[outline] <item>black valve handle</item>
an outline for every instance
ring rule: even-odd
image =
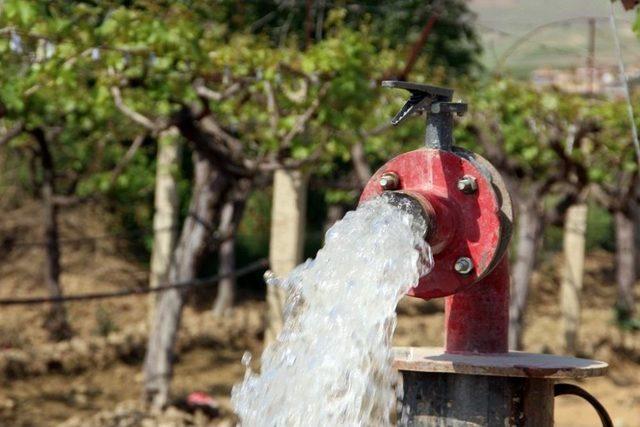
[[[423,84],[401,81],[391,80],[382,82],[383,87],[403,89],[409,91],[411,96],[391,121],[395,127],[412,115],[423,111],[427,111],[427,129],[425,143],[427,147],[450,151],[452,146],[453,112],[461,116],[467,109],[467,104],[451,102],[454,93],[453,89]]]

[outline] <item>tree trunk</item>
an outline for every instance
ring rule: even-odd
[[[628,213],[621,210],[615,212],[616,259],[616,275],[618,290],[617,307],[623,317],[627,318],[633,316],[635,310],[634,303],[633,287],[636,276],[634,234],[634,222]]]
[[[176,243],[179,209],[179,199],[175,174],[180,164],[180,150],[178,140],[177,130],[174,128],[162,133],[158,139],[154,202],[155,211],[153,221],[154,237],[151,257],[150,288],[154,288],[158,285],[169,283],[169,272],[174,248]],[[149,299],[148,314],[150,325],[153,320],[155,306],[158,299],[158,294],[150,294]]]
[[[301,260],[304,238],[304,230],[306,211],[307,177],[300,171],[277,170],[274,175],[269,261],[272,272],[279,277],[286,276]],[[267,286],[267,326],[264,339],[267,344],[275,340],[283,325],[283,311],[287,296],[282,288],[271,286]]]
[[[220,317],[228,313],[233,305],[235,295],[236,281],[236,277],[224,277],[218,283],[217,295],[212,308],[212,315]],[[218,274],[223,275],[232,273],[235,269],[235,235],[225,239],[220,245],[218,253]]]
[[[363,143],[360,141],[356,141],[351,147],[351,156],[354,169],[358,178],[358,180],[362,188],[364,188],[370,179],[372,174],[371,169],[367,161]]]
[[[236,182],[236,187],[222,209],[220,223],[218,231],[221,241],[218,254],[218,258],[219,264],[218,273],[222,275],[231,273],[236,269],[235,260],[235,250],[237,229],[239,225],[243,215],[246,202],[249,196],[251,184],[249,180],[245,179],[241,179]],[[216,299],[213,304],[212,313],[215,316],[221,316],[228,313],[232,306],[235,298],[236,277],[225,277],[218,284],[218,289]]]
[[[635,260],[636,268],[636,272],[635,277],[640,276],[640,206],[634,202],[632,213],[634,221],[634,240],[635,248],[634,246],[636,262]],[[636,197],[640,197],[640,195],[636,195]]]
[[[185,221],[169,272],[169,279],[171,283],[189,282],[196,277],[198,267],[207,252],[209,237],[213,235],[214,225],[218,219],[217,215],[231,184],[229,177],[213,167],[211,163],[195,154],[194,156],[195,170],[194,187],[188,216]],[[188,293],[186,289],[172,289],[161,294],[157,303],[152,326],[148,340],[147,352],[144,363],[145,399],[156,410],[164,407],[168,403],[176,337],[180,325],[182,310]]]
[[[509,348],[518,350],[522,348],[522,340],[524,321],[524,317],[527,301],[530,280],[536,260],[537,250],[542,230],[543,216],[536,207],[535,196],[532,201],[527,201],[519,204],[519,213],[517,226],[518,230],[518,238],[516,252],[516,256],[512,270],[509,330]]]
[[[55,298],[63,296],[60,281],[60,272],[61,274],[58,222],[58,209],[55,203],[55,167],[45,132],[41,130],[37,130],[33,132],[38,144],[42,170],[42,177],[41,194],[43,206],[43,218],[46,259],[44,273],[44,277],[50,296]],[[66,309],[63,302],[53,303],[47,315],[44,325],[48,332],[51,339],[57,341],[69,339],[72,335],[72,331],[67,319]]]
[[[572,354],[578,350],[578,339],[580,320],[580,301],[583,283],[585,248],[587,220],[587,204],[577,204],[572,206],[567,210],[565,219],[563,243],[564,261],[562,269],[561,298],[561,307],[563,322],[565,349]]]

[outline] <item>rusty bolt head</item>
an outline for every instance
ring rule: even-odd
[[[470,273],[473,269],[474,268],[472,260],[468,257],[461,257],[457,259],[455,263],[454,268],[456,272],[462,275],[466,275]]]
[[[399,178],[397,174],[393,172],[385,172],[380,178],[379,183],[382,189],[386,191],[395,190],[399,187]]]
[[[458,180],[457,185],[458,190],[466,194],[472,194],[476,192],[478,187],[476,179],[473,176],[466,175]]]

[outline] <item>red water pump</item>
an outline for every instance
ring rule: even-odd
[[[504,426],[549,427],[553,425],[554,395],[575,394],[588,400],[596,409],[604,426],[612,426],[611,419],[596,399],[575,384],[563,384],[556,381],[604,375],[608,364],[598,361],[551,355],[508,351],[509,307],[509,280],[507,248],[511,236],[513,213],[510,197],[502,177],[487,160],[475,153],[452,146],[453,115],[465,113],[467,104],[452,102],[453,90],[399,81],[386,81],[383,86],[408,90],[412,96],[392,121],[395,126],[416,112],[427,112],[426,147],[399,155],[380,168],[365,187],[361,202],[382,194],[392,203],[396,203],[413,215],[420,215],[427,224],[426,239],[433,249],[435,266],[408,294],[425,299],[445,297],[445,348],[415,347],[395,348],[394,366],[401,372],[403,390],[398,417],[400,426]]]
[[[446,297],[445,314],[445,349],[451,353],[505,353],[508,348],[509,277],[507,260],[505,255],[511,234],[513,215],[511,201],[501,176],[487,160],[477,154],[452,146],[453,113],[461,114],[466,111],[466,104],[452,102],[453,90],[399,81],[387,81],[382,85],[409,90],[412,96],[392,122],[395,126],[418,111],[427,111],[427,126],[426,147],[399,155],[380,168],[366,186],[361,197],[361,202],[387,191],[399,192],[421,207],[428,224],[427,240],[434,254],[435,266],[408,294],[425,299]]]

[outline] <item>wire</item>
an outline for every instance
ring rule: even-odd
[[[611,29],[613,35],[617,58],[620,77],[622,83],[627,104],[627,110],[631,126],[633,142],[636,154],[636,158],[639,166],[640,166],[640,143],[638,139],[638,133],[634,117],[634,114],[631,97],[623,59],[621,49],[618,33],[617,25],[615,21],[613,2],[610,2],[610,16],[609,14]]]
[[[505,64],[509,56],[515,52],[521,45],[529,41],[533,36],[542,31],[555,26],[577,22],[587,21],[591,19],[597,21],[606,20],[608,17],[594,16],[580,16],[578,17],[572,17],[548,22],[538,25],[521,36],[504,51],[498,60],[494,68],[494,73],[500,71]]]
[[[556,46],[543,42],[532,40],[527,40],[527,42],[547,49],[554,50],[558,53],[568,53],[575,54],[577,50],[586,53],[588,52],[588,49],[581,47],[570,47]],[[476,26],[481,30],[494,33],[504,37],[520,38],[524,35],[521,34],[517,34],[501,29],[490,26],[483,22],[477,21]]]
[[[118,291],[85,293],[53,297],[37,297],[15,298],[0,299],[0,306],[29,305],[36,305],[50,303],[58,303],[82,301],[125,297],[133,295],[139,295],[162,292],[175,289],[182,289],[200,287],[209,287],[226,278],[234,277],[238,278],[261,269],[268,267],[268,260],[264,258],[249,264],[244,267],[229,273],[216,275],[204,278],[197,279],[170,284],[166,284],[151,288],[136,288]]]
[[[69,244],[91,242],[101,240],[109,240],[128,239],[133,236],[142,236],[153,233],[153,234],[160,233],[177,231],[181,227],[166,227],[153,230],[155,229],[140,228],[129,231],[124,231],[116,233],[107,233],[100,235],[65,238],[58,239],[59,244]],[[11,247],[47,246],[47,242],[41,241],[18,241],[10,243]]]

